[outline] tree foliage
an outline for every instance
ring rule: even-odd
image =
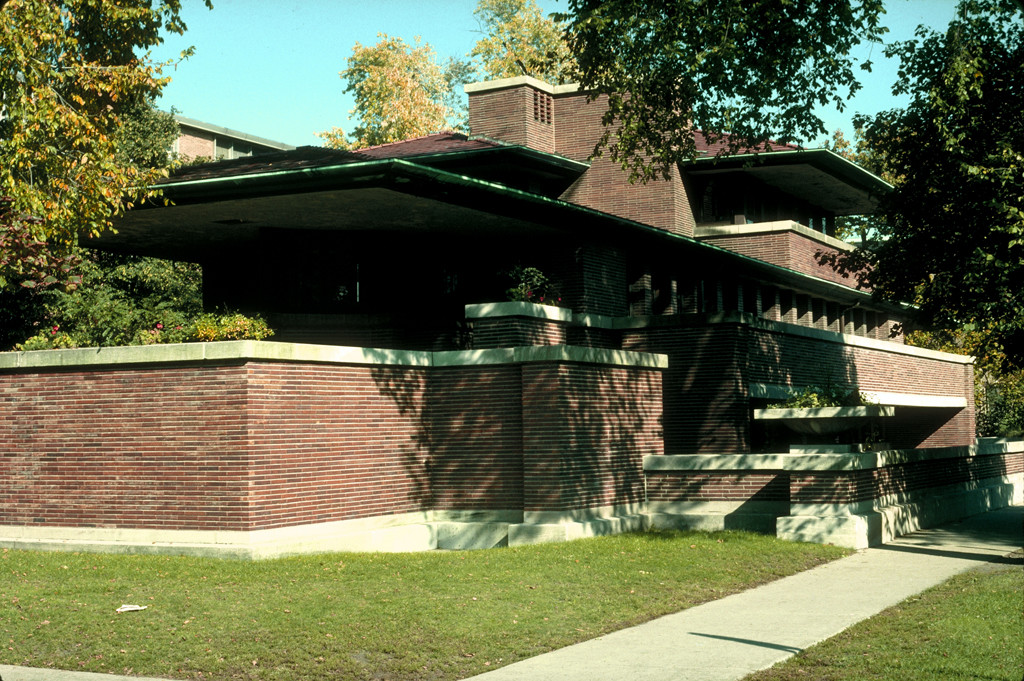
[[[866,144],[897,187],[883,202],[878,239],[841,263],[847,271],[859,271],[860,282],[885,299],[917,303],[917,322],[932,328],[959,329],[977,338],[975,352],[1005,356],[1008,365],[1024,365],[1024,306],[1020,294],[1024,287],[1024,115],[1024,8],[1007,0],[963,0],[947,30],[941,33],[920,26],[914,40],[895,44],[886,51],[902,61],[894,93],[910,96],[909,105],[857,121],[864,126]]]
[[[568,0],[569,44],[578,64],[578,81],[584,89],[609,95],[609,106],[604,119],[607,131],[597,147],[629,169],[632,178],[649,179],[676,163],[696,157],[694,134],[699,130],[712,142],[728,137],[733,152],[743,148],[770,148],[770,141],[799,142],[827,132],[814,108],[831,104],[842,110],[845,99],[860,88],[850,53],[862,41],[878,42],[886,29],[880,25],[882,0],[667,0],[655,3],[638,0]]]
[[[475,45],[469,55],[473,59],[481,79],[498,79],[526,75],[530,75],[552,83],[562,83],[571,78],[574,61],[564,38],[565,25],[551,17],[544,16],[534,0],[479,0],[474,13],[484,35]]]
[[[21,282],[46,283],[81,236],[96,235],[110,227],[112,219],[146,194],[146,187],[162,173],[159,169],[140,166],[117,154],[125,111],[157,96],[167,80],[160,77],[160,66],[136,54],[160,43],[162,30],[181,34],[186,28],[180,17],[180,0],[124,0],[118,3],[89,0],[11,0],[0,6],[0,196],[8,199],[0,230],[6,251],[0,259],[0,288]],[[36,258],[11,256],[42,244],[42,254]]]
[[[459,111],[452,96],[456,85],[465,82],[469,65],[452,57],[445,65],[438,62],[433,48],[418,37],[410,45],[401,38],[380,33],[378,42],[370,47],[357,42],[344,70],[339,75],[347,84],[345,92],[355,94],[355,108],[349,113],[357,115],[359,121],[353,131],[353,138],[350,142],[340,127],[320,134],[327,146],[337,148],[363,148],[423,135],[459,125]]]
[[[36,293],[36,315],[32,320],[32,330],[26,333],[23,325],[21,337],[5,338],[8,347],[34,336],[61,347],[85,347],[129,344],[158,325],[171,329],[185,325],[188,320],[201,312],[201,277],[198,266],[135,256],[126,256],[93,251],[85,253],[77,269],[81,277],[81,284],[70,291],[56,287]],[[36,341],[29,349],[41,349],[42,343]]]

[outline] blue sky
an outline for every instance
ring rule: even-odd
[[[356,42],[374,44],[380,31],[410,41],[417,35],[432,45],[440,58],[466,55],[480,36],[473,12],[477,0],[214,0],[214,10],[207,10],[200,0],[184,0],[183,15],[190,30],[183,36],[170,36],[152,56],[159,61],[175,58],[185,47],[195,46],[195,55],[165,72],[173,78],[159,104],[164,109],[176,108],[182,115],[293,145],[321,144],[316,132],[339,126],[351,131],[348,115],[353,103],[338,75]],[[880,46],[869,53],[876,69],[863,77],[864,88],[843,113],[826,110],[820,112],[829,130],[841,128],[850,133],[852,115],[890,109],[900,103],[889,94],[897,65],[885,63]],[[943,28],[952,16],[955,0],[886,0],[888,40],[908,39],[919,24]],[[539,0],[544,12],[565,11],[565,0]]]

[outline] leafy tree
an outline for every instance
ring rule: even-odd
[[[484,79],[499,79],[527,74],[552,83],[561,83],[571,78],[571,73],[574,63],[564,38],[565,25],[551,18],[544,16],[534,0],[479,0],[474,13],[482,28],[484,35],[475,45],[470,54]]]
[[[892,45],[886,52],[902,61],[894,93],[911,97],[906,108],[891,110],[857,121],[864,126],[866,143],[897,186],[883,201],[879,238],[840,263],[845,270],[859,272],[859,282],[888,300],[914,301],[918,306],[917,322],[931,328],[960,329],[977,337],[975,352],[1005,356],[1008,366],[1024,366],[1024,306],[1019,295],[1024,288],[1024,115],[1024,8],[1007,0],[964,0],[945,33],[919,27],[916,39]]]
[[[445,65],[438,64],[433,48],[416,37],[411,45],[400,38],[380,33],[376,45],[366,46],[356,43],[347,62],[347,68],[339,74],[347,84],[345,93],[355,93],[355,107],[350,113],[358,115],[359,121],[353,132],[354,139],[349,141],[340,127],[320,134],[327,146],[337,148],[359,148],[387,143],[427,134],[458,125],[459,113],[452,96],[455,86],[467,78],[468,70],[464,62],[451,58]]]
[[[86,347],[131,344],[150,330],[160,327],[170,329],[187,325],[190,319],[202,312],[201,287],[201,274],[197,265],[133,256],[126,256],[90,251],[85,256],[77,269],[81,277],[81,284],[72,290],[55,287],[36,293],[35,300],[38,309],[30,332],[7,340],[7,348],[32,336],[40,336],[58,347]],[[44,346],[38,342],[28,347],[40,349]]]
[[[179,126],[172,113],[159,110],[151,97],[130,103],[122,112],[121,125],[115,135],[116,148],[115,157],[121,163],[148,168],[169,168],[171,161],[168,151],[180,133]]]
[[[110,227],[112,219],[148,193],[146,189],[162,172],[127,161],[116,153],[126,109],[157,96],[166,82],[157,65],[136,54],[160,43],[162,30],[181,34],[186,28],[180,17],[180,0],[124,0],[118,3],[89,0],[11,0],[0,5],[0,196],[8,199],[0,227],[5,250],[0,255],[0,289],[19,283],[50,284],[80,236],[96,235]],[[36,257],[26,256],[26,249],[40,251]]]
[[[825,143],[824,147],[866,169],[892,184],[893,178],[884,168],[876,153],[869,148],[864,138],[864,130],[856,127],[853,141],[848,140],[841,130],[836,130],[831,139]],[[837,238],[866,245],[880,233],[879,223],[883,218],[874,214],[837,216],[835,232]],[[819,259],[835,265],[839,258],[827,255],[820,255]]]
[[[630,171],[632,179],[650,179],[676,163],[696,157],[694,134],[700,130],[712,142],[728,137],[731,152],[744,148],[770,148],[770,140],[789,142],[812,138],[827,131],[813,109],[820,105],[833,104],[842,111],[845,98],[860,89],[850,51],[862,41],[879,42],[886,29],[879,24],[882,0],[667,0],[655,3],[638,0],[568,0],[569,40],[578,64],[578,81],[584,89],[609,95],[609,107],[603,119],[607,129],[598,146]]]

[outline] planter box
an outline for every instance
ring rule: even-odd
[[[826,435],[839,433],[859,427],[872,418],[893,416],[896,408],[889,406],[867,405],[865,406],[809,408],[788,408],[758,409],[754,410],[754,420],[773,421],[781,423],[796,433],[805,434]]]

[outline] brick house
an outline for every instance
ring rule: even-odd
[[[294,146],[175,114],[174,118],[179,128],[179,134],[172,146],[171,153],[185,160],[201,159],[220,160],[228,160],[281,151],[294,149]]]
[[[1,473],[0,544],[197,552],[254,557],[307,550],[457,548],[556,540],[646,526],[756,529],[788,537],[863,546],[930,523],[1022,501],[1024,450],[1020,443],[975,441],[972,359],[907,346],[892,331],[904,310],[879,303],[818,262],[816,255],[850,248],[834,236],[836,217],[871,212],[886,183],[829,151],[786,149],[754,156],[714,159],[716,148],[658,181],[634,185],[607,159],[590,160],[604,105],[574,88],[522,77],[468,86],[471,134],[442,133],[350,153],[309,147],[182,169],[161,185],[173,204],[133,210],[97,247],[203,263],[205,303],[264,314],[278,332],[273,341],[0,354],[0,448],[10,465]],[[863,392],[879,407],[844,433],[808,434],[761,417],[763,407],[806,386],[824,382]],[[560,306],[505,301],[509,270],[518,265],[539,268],[553,283]],[[57,405],[61,423],[43,418]]]

